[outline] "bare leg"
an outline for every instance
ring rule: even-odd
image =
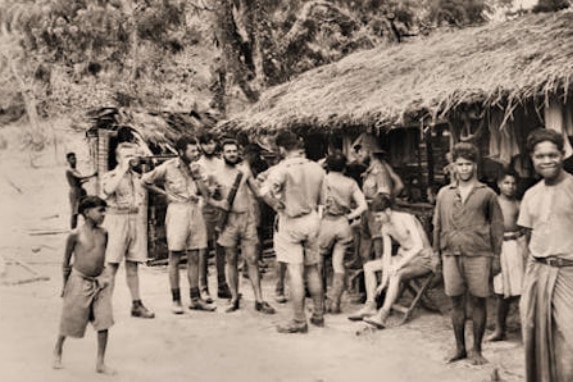
[[[260,279],[259,269],[258,264],[258,260],[256,254],[257,249],[255,245],[244,245],[243,248],[243,256],[247,263],[247,269],[250,281],[252,286],[255,297],[255,302],[262,302],[263,300]]]
[[[226,266],[227,283],[230,289],[231,293],[231,300],[229,308],[228,307],[227,312],[231,312],[237,310],[238,308],[239,295],[238,294],[239,283],[238,270],[238,253],[236,248],[230,247],[225,248],[226,256]]]
[[[324,295],[322,285],[322,280],[321,276],[318,271],[318,267],[315,263],[314,265],[305,265],[305,274],[308,285],[309,290],[313,301],[313,318],[312,322],[319,325],[319,326],[323,325],[324,305]]]
[[[304,310],[305,291],[304,284],[304,264],[291,264],[287,264],[289,274],[290,284],[290,289],[292,298],[294,313],[294,321],[301,323],[306,321],[306,316]]]
[[[501,295],[497,295],[496,323],[495,331],[491,335],[486,338],[486,341],[496,342],[497,341],[502,341],[506,339],[506,321],[509,310],[511,299],[506,299]]]
[[[184,251],[169,251],[168,271],[170,286],[173,291],[175,289],[180,290],[179,270],[179,266],[181,257],[184,253]]]
[[[54,351],[53,368],[56,369],[63,369],[62,360],[63,345],[66,337],[62,335],[59,335],[57,339],[57,340]]]
[[[365,282],[367,297],[367,302],[374,302],[375,300],[376,289],[378,285],[378,282],[376,276],[376,272],[382,271],[382,259],[370,261],[364,265],[364,272]]]
[[[75,229],[77,227],[78,219],[78,214],[72,214],[71,217],[71,221],[70,223],[71,229]]]
[[[107,267],[109,268],[109,272],[111,276],[111,283],[110,288],[111,286],[111,292],[113,293],[115,286],[115,279],[119,268],[119,264],[117,263],[107,263]]]
[[[472,306],[473,334],[474,338],[473,351],[470,358],[473,365],[482,365],[488,362],[482,355],[482,342],[485,330],[487,315],[487,299],[485,298],[471,296],[470,299]]]
[[[98,374],[99,373],[110,375],[115,375],[116,371],[106,366],[104,362],[106,348],[107,346],[108,330],[103,330],[98,332],[97,337],[98,346],[97,355],[96,370]]]
[[[466,319],[465,308],[465,295],[450,297],[452,305],[452,311],[451,315],[456,343],[456,352],[447,359],[447,363],[455,362],[456,361],[467,358],[467,353],[465,343],[465,323]]]
[[[398,274],[393,277],[390,277],[388,286],[386,292],[386,294],[383,305],[381,309],[385,310],[389,312],[394,304],[398,298],[400,290],[400,286],[402,279],[400,274]]]
[[[132,301],[137,301],[141,300],[140,293],[138,271],[138,263],[131,261],[126,261],[125,263],[126,271],[126,275],[127,285],[131,293]]]

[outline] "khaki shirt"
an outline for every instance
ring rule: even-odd
[[[105,193],[105,185],[113,179],[120,175],[121,171],[117,168],[103,175],[102,182],[104,191],[103,192],[105,198],[110,208],[122,210],[138,208],[142,206],[145,198],[145,190],[142,185],[141,179],[141,175],[131,170],[124,173],[122,178],[118,186],[114,192],[110,194]]]
[[[180,199],[191,201],[198,198],[200,194],[195,181],[192,176],[190,169],[180,158],[174,158],[165,162],[150,172],[143,175],[142,182],[149,185],[154,185],[159,182],[163,182],[164,188],[168,195],[168,202],[181,202]]]

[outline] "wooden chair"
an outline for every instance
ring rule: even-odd
[[[429,272],[428,274],[407,280],[402,282],[402,292],[401,290],[399,301],[403,298],[406,291],[412,295],[412,299],[409,305],[403,305],[398,302],[392,306],[392,310],[403,314],[404,315],[398,325],[402,325],[411,319],[413,312],[416,308],[419,305],[432,312],[442,313],[441,312],[437,305],[427,293],[435,280],[435,276],[434,272]]]

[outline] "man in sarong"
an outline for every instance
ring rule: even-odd
[[[563,171],[564,149],[564,138],[552,130],[537,129],[528,136],[527,145],[535,170],[543,179],[526,192],[522,201],[518,224],[527,230],[529,252],[520,307],[526,360],[526,381],[531,382],[564,382],[573,381],[573,188],[573,176]]]

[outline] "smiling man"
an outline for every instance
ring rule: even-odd
[[[471,357],[472,364],[479,365],[488,362],[482,355],[481,346],[486,324],[486,301],[490,293],[492,275],[500,272],[500,256],[503,239],[504,226],[502,213],[495,192],[477,180],[476,176],[479,153],[477,147],[468,143],[459,143],[455,145],[452,153],[457,182],[444,187],[439,191],[434,218],[434,252],[442,260],[445,287],[445,291],[452,303],[452,320],[456,342],[456,350],[447,362],[452,362],[467,358],[465,339],[465,323],[466,319],[465,296],[469,294],[469,301],[472,308],[472,315],[474,342]]]
[[[521,313],[523,337],[526,355],[526,380],[540,382],[561,382],[573,380],[573,303],[573,237],[571,229],[573,225],[573,176],[563,171],[564,149],[564,138],[552,130],[539,129],[532,132],[528,138],[527,145],[535,170],[543,179],[524,194],[517,224],[527,230],[528,245],[530,256],[526,269],[520,309]]]

